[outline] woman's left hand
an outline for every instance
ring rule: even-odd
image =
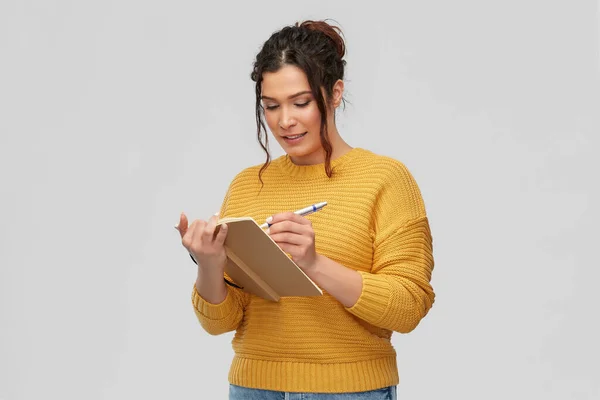
[[[315,236],[311,221],[302,216],[289,212],[274,214],[271,221],[267,220],[271,225],[267,231],[270,236],[279,246],[283,251],[291,255],[294,262],[305,272],[315,267],[317,256],[315,248]]]

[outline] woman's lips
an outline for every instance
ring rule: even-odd
[[[304,133],[296,135],[289,135],[283,136],[283,138],[286,142],[287,143],[294,144],[300,142],[304,137],[307,133],[308,132],[304,132]]]

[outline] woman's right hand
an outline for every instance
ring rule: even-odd
[[[184,213],[181,213],[179,223],[176,227],[181,236],[183,246],[187,249],[197,263],[200,268],[214,271],[218,268],[222,274],[225,267],[227,258],[224,246],[223,246],[227,233],[227,225],[223,223],[215,236],[215,231],[218,219],[217,215],[213,215],[207,222],[199,219],[195,220],[188,226],[188,220]]]

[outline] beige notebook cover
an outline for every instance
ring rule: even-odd
[[[253,219],[249,217],[227,218],[219,220],[218,224],[227,223],[228,231],[224,245],[228,256],[228,260],[225,271],[235,284],[243,288],[243,290],[269,300],[276,301],[285,296],[317,296],[322,295],[322,291],[287,255]]]

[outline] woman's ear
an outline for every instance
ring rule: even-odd
[[[333,104],[334,109],[335,109],[341,104],[343,96],[344,88],[344,82],[340,79],[338,79],[335,83],[332,90]]]

